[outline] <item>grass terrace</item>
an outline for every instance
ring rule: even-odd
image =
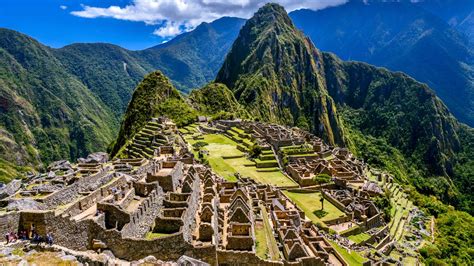
[[[224,135],[218,134],[206,134],[199,140],[195,140],[190,137],[185,138],[188,143],[192,145],[198,141],[209,143],[203,148],[209,152],[209,154],[205,159],[207,159],[210,165],[215,172],[229,181],[237,181],[237,180],[234,174],[239,173],[244,177],[249,177],[259,182],[267,184],[272,184],[278,186],[296,186],[297,184],[292,180],[286,176],[277,168],[265,168],[261,169],[256,167],[256,164],[245,157],[245,154],[237,149],[237,143]],[[198,157],[197,151],[193,151],[197,159]]]
[[[151,240],[163,237],[169,236],[171,234],[165,233],[160,233],[148,232],[145,237],[145,239]]]
[[[365,233],[359,233],[361,234],[353,235],[349,236],[348,239],[358,244],[369,239],[370,239],[371,236],[369,234]]]
[[[361,254],[357,252],[352,250],[348,251],[344,248],[340,246],[336,243],[330,240],[329,241],[332,246],[344,259],[351,266],[361,266],[367,260]]]
[[[324,201],[324,209],[327,213],[324,217],[320,218],[315,214],[319,209],[320,211],[322,206],[320,200],[322,196],[320,192],[304,193],[295,192],[283,191],[283,193],[296,203],[305,213],[308,218],[314,223],[320,223],[325,221],[334,219],[345,215],[345,213],[340,210],[332,204],[327,200]]]
[[[189,125],[178,129],[179,132],[183,134],[193,134],[199,132],[198,127],[199,125],[195,123],[190,125]]]

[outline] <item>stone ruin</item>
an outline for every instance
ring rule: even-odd
[[[229,182],[217,175],[208,167],[197,163],[172,122],[164,117],[150,120],[136,135],[120,156],[111,160],[103,153],[93,154],[73,164],[66,161],[58,161],[48,167],[49,172],[35,177],[18,187],[18,182],[11,183],[0,191],[8,191],[0,202],[0,233],[27,231],[44,237],[48,232],[52,235],[56,244],[70,249],[82,251],[91,250],[112,252],[117,258],[131,261],[139,260],[151,255],[162,261],[173,261],[184,260],[192,263],[196,259],[211,264],[236,264],[281,265],[328,265],[333,264],[348,265],[342,256],[334,249],[320,229],[307,219],[304,212],[278,188],[239,176],[237,182]],[[285,146],[310,144],[312,156],[305,158],[291,158],[285,168],[288,174],[302,186],[313,186],[310,181],[314,175],[324,173],[332,176],[335,183],[330,189],[323,190],[324,197],[340,208],[365,231],[381,225],[381,214],[370,200],[371,193],[380,193],[374,185],[363,186],[363,191],[351,188],[348,184],[365,179],[365,164],[357,159],[347,150],[327,146],[319,138],[300,130],[262,123],[234,120],[213,122],[214,130],[223,130],[236,125],[245,130],[255,141],[276,151]],[[257,256],[257,230],[267,229],[268,242],[274,246],[279,258]]]

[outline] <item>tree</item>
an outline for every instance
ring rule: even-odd
[[[249,156],[252,158],[256,158],[260,155],[262,151],[262,147],[260,145],[256,144],[252,146],[249,151]]]

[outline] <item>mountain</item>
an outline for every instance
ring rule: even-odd
[[[66,66],[68,71],[76,76],[113,111],[118,119],[123,114],[131,97],[133,90],[146,74],[158,69],[168,76],[176,87],[183,92],[188,93],[194,88],[201,87],[214,78],[239,30],[245,20],[237,18],[224,17],[209,23],[203,23],[191,31],[180,35],[166,43],[140,51],[131,51],[115,45],[100,43],[74,44],[58,49],[52,50],[55,56]]]
[[[194,88],[199,88],[212,80],[219,69],[229,49],[236,37],[245,20],[237,18],[224,17],[211,23],[203,23],[191,32],[182,34],[168,42],[136,53],[141,59],[148,63],[151,68],[158,69],[170,78],[178,89],[183,92],[188,93]]]
[[[169,79],[158,70],[147,75],[139,84],[135,90],[125,113],[117,139],[112,145],[111,156],[116,155],[125,144],[150,120],[155,117],[166,116],[170,118],[179,126],[185,125],[194,122],[197,116],[195,110],[190,107],[175,87],[171,83]]]
[[[394,173],[400,182],[411,183],[420,191],[437,196],[446,202],[473,212],[470,204],[473,194],[462,185],[472,180],[472,166],[474,155],[469,143],[472,133],[470,128],[459,124],[444,104],[429,87],[400,72],[392,72],[360,62],[344,62],[333,54],[321,52],[297,30],[282,7],[270,4],[260,9],[243,27],[216,78],[216,82],[224,83],[234,94],[237,100],[257,119],[305,127],[330,141],[332,136],[336,136],[333,143],[344,144],[370,163]]]
[[[0,159],[0,180],[7,181],[25,171],[29,171],[55,160],[67,158],[74,160],[92,151],[105,150],[113,138],[121,118],[132,96],[133,90],[146,74],[159,69],[171,77],[173,82],[181,91],[188,92],[193,88],[201,87],[214,77],[244,20],[236,18],[222,18],[210,23],[203,23],[194,30],[181,35],[167,43],[140,51],[131,51],[114,45],[101,43],[81,44],[74,44],[58,49],[52,49],[23,34],[6,29],[0,29],[0,51],[2,59],[0,66]]]
[[[18,171],[40,167],[54,160],[84,156],[93,151],[102,150],[106,148],[107,143],[111,141],[118,124],[109,108],[105,107],[101,101],[76,77],[66,71],[64,66],[54,55],[49,48],[28,37],[15,31],[0,29],[0,170],[0,181],[6,181],[18,175]]]
[[[412,3],[429,11],[437,16],[441,18],[450,25],[456,29],[463,33],[472,41],[474,41],[474,1],[468,0],[424,0]]]
[[[474,125],[474,51],[467,37],[443,19],[456,16],[465,17],[459,5],[452,9],[442,9],[451,15],[440,14],[441,8],[436,9],[440,2],[446,7],[448,3],[458,1],[423,1],[415,4],[408,1],[395,2],[387,1],[369,1],[365,4],[361,1],[351,1],[346,4],[317,11],[307,10],[294,11],[290,15],[296,26],[308,35],[317,45],[321,50],[333,52],[343,59],[361,61],[380,66],[386,67],[391,70],[402,71],[433,88],[437,94],[446,104],[450,110],[459,120],[472,126]]]
[[[131,97],[133,89],[142,78],[148,73],[152,71],[151,67],[146,66],[146,64],[136,57],[133,52],[114,45],[98,43],[96,44],[74,44],[58,49],[52,51],[61,63],[66,66],[67,71],[74,75],[79,79],[112,110],[118,119],[123,114]]]
[[[221,69],[218,73],[215,81],[227,85],[234,93],[239,102],[255,117],[264,121],[274,122],[305,127],[311,126],[311,130],[317,132],[332,144],[344,144],[344,138],[341,125],[336,111],[334,102],[328,95],[325,84],[323,68],[321,64],[322,55],[303,34],[295,29],[293,24],[283,8],[277,5],[265,5],[244,25],[225,60]]]

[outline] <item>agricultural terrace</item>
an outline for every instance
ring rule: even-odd
[[[216,173],[229,181],[237,181],[234,173],[239,173],[244,177],[248,177],[265,184],[271,184],[277,186],[296,186],[296,183],[288,177],[283,174],[279,169],[274,167],[270,168],[257,168],[256,163],[246,158],[246,154],[237,149],[237,143],[225,135],[219,134],[206,134],[194,139],[191,135],[186,135],[185,138],[188,143],[192,145],[198,142],[204,142],[208,144],[202,148],[209,153],[203,157],[209,162],[209,164]],[[198,157],[197,151],[193,150],[194,153],[197,159]]]
[[[350,266],[361,266],[367,259],[365,258],[359,253],[355,251],[351,250],[347,250],[347,249],[340,246],[336,243],[330,240],[329,241],[330,243],[333,247],[346,261]]]

